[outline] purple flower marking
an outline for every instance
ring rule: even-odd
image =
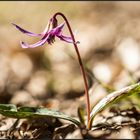
[[[28,32],[30,31],[25,30],[17,25],[13,23],[12,23],[15,27],[23,33],[29,36],[41,36],[43,34],[39,34]]]
[[[54,24],[53,23],[52,20],[50,20],[47,26],[43,32],[38,34],[30,32],[24,29],[13,23],[12,24],[20,31],[25,34],[29,36],[37,36],[35,37],[39,36],[42,37],[40,41],[39,41],[34,44],[29,45],[29,44],[26,43],[21,41],[20,43],[23,49],[24,48],[34,48],[40,46],[41,46],[47,42],[49,43],[47,44],[51,44],[55,41],[55,37],[57,37],[61,40],[69,43],[73,43],[73,41],[71,37],[66,36],[62,35],[62,30],[64,26],[65,23],[63,23],[55,27],[51,26],[53,27],[50,26]]]

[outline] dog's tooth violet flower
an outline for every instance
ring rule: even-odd
[[[64,26],[65,23],[63,23],[59,25],[57,25],[57,21],[52,19],[51,18],[47,26],[43,32],[38,34],[34,33],[28,31],[13,23],[12,24],[20,31],[25,34],[29,36],[37,36],[35,37],[39,36],[42,37],[40,41],[39,41],[34,44],[29,45],[29,44],[26,43],[21,41],[20,43],[21,43],[22,48],[34,48],[40,46],[41,46],[47,42],[48,44],[52,44],[55,40],[55,37],[57,37],[61,40],[69,43],[73,43],[72,38],[67,36],[62,35],[62,30]]]

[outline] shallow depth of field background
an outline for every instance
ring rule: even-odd
[[[62,110],[69,115],[73,116],[77,115],[77,108],[80,104],[84,105],[84,89],[83,82],[73,45],[61,41],[56,38],[56,42],[52,46],[45,44],[44,46],[33,49],[22,49],[19,43],[21,40],[29,43],[30,44],[34,43],[39,40],[39,38],[29,37],[16,30],[11,23],[15,23],[20,26],[32,32],[39,33],[43,31],[46,26],[48,21],[55,12],[62,12],[68,19],[75,34],[76,41],[80,41],[79,48],[84,65],[86,65],[98,80],[116,89],[119,89],[139,79],[140,53],[140,2],[79,2],[55,2],[47,1],[41,2],[37,1],[29,2],[20,1],[4,2],[0,2],[0,103],[12,103],[17,105],[40,106],[41,105],[59,110]],[[88,79],[91,81],[89,90],[91,102],[91,107],[107,94],[104,88],[96,83],[92,76]],[[64,34],[69,35],[69,34],[65,25]],[[59,23],[63,22],[61,16],[59,19]],[[131,72],[132,77],[128,76]]]

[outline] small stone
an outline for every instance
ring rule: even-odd
[[[68,134],[65,138],[66,139],[83,139],[80,129],[77,129],[73,132]]]
[[[10,103],[18,105],[25,105],[23,106],[27,105],[30,106],[28,105],[34,106],[35,105],[36,106],[38,102],[35,100],[33,98],[30,94],[29,92],[22,90],[23,91],[19,91],[15,92],[15,93],[10,101]]]

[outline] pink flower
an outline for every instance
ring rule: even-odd
[[[24,29],[13,23],[12,24],[20,31],[25,34],[29,36],[38,37],[36,36],[42,37],[40,41],[39,41],[34,44],[32,44],[30,45],[22,41],[20,43],[23,49],[24,48],[33,48],[44,45],[47,41],[49,45],[50,44],[51,44],[55,41],[55,37],[59,38],[61,40],[69,43],[73,43],[73,41],[71,37],[66,36],[62,35],[62,30],[64,26],[65,23],[63,23],[57,26],[57,22],[55,19],[55,21],[52,19],[51,18],[47,26],[43,32],[38,34],[30,32]]]

